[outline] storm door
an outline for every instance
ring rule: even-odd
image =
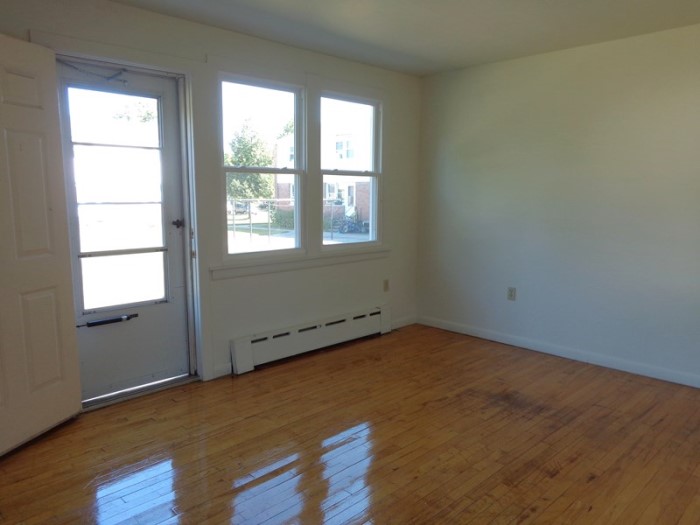
[[[130,71],[117,66],[59,60],[60,67],[64,145],[72,232],[73,267],[83,403],[92,403],[190,376],[190,341],[188,325],[188,293],[186,265],[189,231],[184,211],[184,191],[177,78],[164,75]]]

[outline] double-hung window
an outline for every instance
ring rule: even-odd
[[[377,197],[380,160],[378,143],[379,109],[376,103],[344,98],[340,96],[330,95],[321,97],[320,104],[321,170],[324,190],[322,206],[323,224],[323,245],[369,242],[377,239]]]
[[[228,255],[276,251],[295,251],[299,257],[323,257],[325,251],[341,253],[352,245],[378,241],[378,199],[381,159],[380,150],[380,105],[377,101],[311,87],[304,94],[309,100],[303,105],[301,88],[224,78],[221,83],[223,146],[222,162],[225,188],[226,212],[226,243]],[[308,156],[313,154],[313,162],[307,167]],[[313,110],[309,116],[305,112],[310,106]]]
[[[299,89],[223,80],[221,84],[223,133],[223,169],[225,176],[227,250],[229,254],[294,249],[300,247],[298,203],[294,188],[298,188],[303,170],[303,154],[299,129],[300,99]]]

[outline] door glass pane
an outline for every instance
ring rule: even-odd
[[[158,99],[153,98],[70,87],[68,91],[72,142],[81,142],[146,147],[160,147]]]
[[[97,257],[81,258],[83,283],[84,306],[86,310],[146,301],[162,300],[165,296],[164,281],[164,252]]]
[[[373,223],[373,189],[374,177],[365,176],[329,175],[323,175],[323,245],[365,242],[375,239],[375,227]]]
[[[162,176],[159,99],[150,97],[69,87],[68,96],[77,204],[79,243],[81,253],[162,248],[165,242],[162,215]],[[164,299],[166,286],[163,252],[152,253],[81,257],[83,307],[87,310]]]
[[[295,176],[287,174],[249,174],[227,173],[227,227],[228,253],[238,253],[296,248],[295,216],[295,203],[293,192]]]
[[[292,168],[296,167],[295,148],[295,96],[294,92],[222,81],[222,104],[224,165],[239,167],[263,167]]]
[[[321,101],[321,159],[322,169],[329,170],[374,171],[373,149],[374,135],[374,106],[365,104],[323,97]]]
[[[163,247],[162,216],[160,204],[79,204],[78,208],[80,233],[80,252],[91,252],[126,249]]]
[[[78,203],[119,202],[161,202],[161,165],[160,150],[147,150],[135,148],[74,145],[74,172]]]

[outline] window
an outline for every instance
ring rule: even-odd
[[[121,305],[166,300],[166,250],[163,219],[163,171],[161,163],[164,147],[161,131],[161,106],[158,99],[146,96],[68,86],[67,92],[77,213],[82,305],[84,312]]]
[[[348,94],[332,94],[312,85],[306,90],[281,84],[221,78],[222,110],[222,147],[221,158],[226,207],[226,253],[237,258],[242,254],[258,254],[266,261],[272,251],[285,251],[282,261],[291,255],[293,259],[342,253],[343,246],[374,242],[378,239],[378,197],[380,174],[380,107],[378,102]],[[307,107],[320,112],[318,119],[306,113]],[[309,134],[301,126],[308,122]]]
[[[302,172],[299,165],[297,150],[298,145],[297,120],[298,94],[296,90],[265,87],[243,83],[222,81],[223,170],[225,175],[227,210],[227,247],[230,254],[299,248],[297,208],[293,188]]]
[[[365,242],[376,239],[376,210],[378,179],[378,155],[376,123],[377,119],[377,108],[374,104],[357,102],[324,96],[321,100],[321,168],[324,187],[323,214],[323,245]]]
[[[355,187],[355,185],[348,186],[347,202],[348,206],[355,206]]]

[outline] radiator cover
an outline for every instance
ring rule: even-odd
[[[233,373],[237,375],[254,370],[255,366],[343,342],[378,333],[388,333],[390,329],[390,317],[388,307],[382,306],[331,317],[298,325],[240,338],[231,341],[230,348]]]

